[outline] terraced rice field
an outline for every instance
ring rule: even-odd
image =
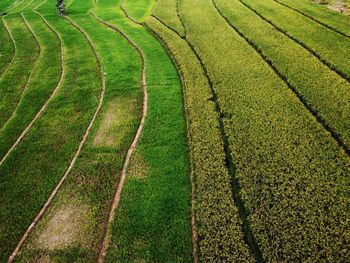
[[[350,256],[350,19],[346,12],[342,14],[308,0],[65,0],[67,16],[57,15],[56,0],[0,0],[0,262],[297,262],[348,262]]]

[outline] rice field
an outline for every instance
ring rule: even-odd
[[[300,0],[64,0],[67,16],[59,16],[55,0],[0,0],[0,262],[258,262],[348,262],[350,257],[350,22],[348,13],[331,7],[335,3]],[[348,8],[345,0],[340,5]]]

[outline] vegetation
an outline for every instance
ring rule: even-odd
[[[65,78],[61,88],[44,113],[21,143],[0,168],[0,172],[2,180],[0,184],[1,202],[0,214],[2,219],[0,226],[1,234],[0,241],[2,245],[0,249],[1,261],[6,258],[17,243],[20,236],[29,225],[50,194],[53,188],[64,173],[80,142],[96,107],[100,92],[100,84],[96,62],[91,49],[79,32],[71,27],[67,21],[51,16],[46,19],[59,33],[64,42],[65,62]]]
[[[83,0],[66,0],[67,17],[57,16],[56,0],[1,0],[0,5],[0,180],[0,262],[305,262],[345,262],[349,257],[350,121],[348,117],[350,110],[350,50],[348,17],[306,0]]]
[[[337,70],[342,74],[349,78],[350,74],[350,70],[348,66],[350,62],[348,56],[343,56],[343,53],[349,53],[350,43],[347,37],[327,28],[313,20],[312,20],[289,8],[280,4],[274,0],[252,1],[254,0],[242,0],[242,2],[248,5],[258,13],[285,32],[290,36],[304,44],[309,49],[316,53],[322,60],[329,63],[331,67]],[[303,27],[303,31],[299,29]]]
[[[23,93],[26,89],[31,79],[32,72],[36,69],[35,65],[39,58],[40,48],[38,42],[28,26],[26,25],[25,18],[18,14],[7,17],[3,20],[8,26],[14,39],[16,50],[16,54],[13,62],[10,67],[0,79],[0,127],[1,129],[11,116],[15,110],[18,103]]]
[[[311,1],[297,0],[280,0],[279,2],[284,4],[302,13],[303,14],[308,16],[323,24],[327,25],[332,28],[350,37],[350,31],[349,26],[350,20],[350,16],[346,16],[344,15],[340,16],[339,14],[334,12],[330,12],[329,8],[324,6],[315,4]],[[343,2],[347,8],[350,8],[350,1],[344,0]],[[328,0],[325,0],[326,5],[332,2]]]
[[[0,34],[0,41],[1,39],[0,46],[0,59],[1,57],[0,64],[0,76],[6,71],[11,64],[12,59],[13,60],[15,52],[14,44],[9,31],[8,32],[5,24],[3,20],[1,21]]]

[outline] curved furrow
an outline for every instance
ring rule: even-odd
[[[33,36],[37,44],[39,50],[39,54],[31,71],[29,77],[26,82],[24,88],[22,88],[21,95],[19,100],[12,114],[11,114],[3,125],[4,127],[10,118],[14,115],[22,101],[25,93],[27,90],[32,80],[34,72],[37,70],[37,67],[43,56],[42,47],[39,41],[37,36],[28,22],[23,13],[21,13],[21,15],[27,27]]]
[[[93,51],[100,71],[101,91],[99,101],[95,112],[85,132],[77,150],[74,155],[68,167],[63,176],[49,197],[46,202],[24,234],[17,245],[15,249],[9,258],[8,263],[12,263],[22,247],[35,227],[43,216],[56,196],[62,186],[73,168],[87,140],[91,130],[98,115],[102,106],[103,101],[105,92],[105,79],[101,62],[98,54],[90,38],[85,31],[80,28],[77,24],[67,17],[65,17],[70,23],[74,27],[83,34],[86,40]]]
[[[308,51],[327,67],[349,83],[350,83],[350,76],[349,76],[340,70],[326,59],[319,54],[306,44],[295,37],[286,31],[286,30],[272,22],[272,21],[258,12],[258,11],[248,4],[243,0],[239,0],[239,2],[240,2],[257,15],[263,20],[268,23],[275,28],[275,29],[283,34]]]
[[[342,32],[331,26],[309,15],[301,11],[286,4],[278,0],[272,0],[279,4],[288,8],[304,16],[321,25],[341,35],[345,37],[350,38],[350,35],[347,34]]]
[[[16,55],[14,60],[10,67],[0,80],[0,129],[4,126],[11,117],[15,111],[28,86],[32,80],[33,75],[41,58],[41,47],[36,36],[28,24],[22,13],[19,18],[23,21],[23,26],[19,26],[15,28],[13,33],[17,34],[15,38],[21,38],[19,44],[16,40]],[[27,35],[23,34],[20,30],[26,30],[28,31]],[[20,23],[18,19],[12,17],[13,21]]]
[[[1,20],[6,30],[13,45],[14,49],[13,55],[12,58],[9,63],[5,66],[3,71],[0,74],[0,80],[2,76],[5,75],[8,70],[12,65],[15,59],[17,52],[16,43],[10,30],[7,24],[3,18],[2,16],[1,19]]]
[[[231,153],[228,137],[225,131],[224,124],[224,114],[222,110],[212,81],[208,73],[208,71],[199,54],[196,49],[186,37],[181,37],[176,31],[169,27],[162,21],[156,17],[152,16],[156,19],[162,24],[170,30],[177,34],[181,38],[186,41],[187,44],[190,48],[200,64],[204,74],[207,80],[211,90],[212,94],[212,99],[215,105],[215,109],[218,114],[218,118],[221,135],[223,142],[227,168],[229,172],[232,179],[233,198],[238,209],[239,216],[242,222],[242,231],[244,234],[244,239],[249,247],[251,252],[255,257],[256,262],[263,262],[262,254],[255,239],[250,226],[248,218],[248,213],[240,196],[240,191],[241,191],[239,182],[235,175],[235,167]]]
[[[125,182],[127,169],[130,163],[131,156],[132,156],[135,150],[141,135],[147,115],[148,105],[148,98],[146,76],[146,72],[145,57],[142,50],[139,47],[139,46],[120,29],[100,19],[93,13],[91,14],[96,20],[115,31],[128,41],[133,48],[137,51],[141,59],[142,63],[141,88],[143,92],[143,96],[142,115],[140,123],[133,141],[127,153],[115,194],[111,207],[109,215],[108,222],[106,226],[104,235],[98,259],[98,263],[103,263],[109,246],[111,237],[110,226],[114,219],[116,211],[118,207],[120,200],[123,187]]]
[[[339,133],[321,116],[319,114],[313,107],[298,90],[294,85],[290,83],[287,76],[282,73],[273,63],[262,51],[261,48],[243,34],[240,29],[231,23],[228,19],[217,6],[215,0],[212,0],[214,6],[217,11],[220,15],[232,29],[242,37],[261,57],[273,70],[283,81],[297,97],[304,106],[312,115],[323,128],[328,132],[329,132],[332,137],[349,157],[350,155],[350,149],[348,145],[344,141]]]
[[[56,36],[60,43],[61,59],[61,75],[58,83],[49,97],[45,102],[43,106],[40,109],[35,116],[22,132],[15,142],[2,158],[0,162],[0,167],[20,143],[28,133],[35,123],[40,117],[56,94],[60,87],[64,79],[65,74],[64,61],[65,61],[64,57],[64,53],[62,41],[61,37],[59,35],[41,14],[36,11],[35,11],[41,18],[42,20],[45,24]],[[2,129],[0,129],[1,133]]]

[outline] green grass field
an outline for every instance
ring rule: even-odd
[[[347,262],[350,257],[349,237],[350,229],[350,21],[346,11],[342,14],[314,1],[298,0],[64,0],[67,16],[58,16],[56,0],[1,0],[0,9],[0,262],[225,262]]]

